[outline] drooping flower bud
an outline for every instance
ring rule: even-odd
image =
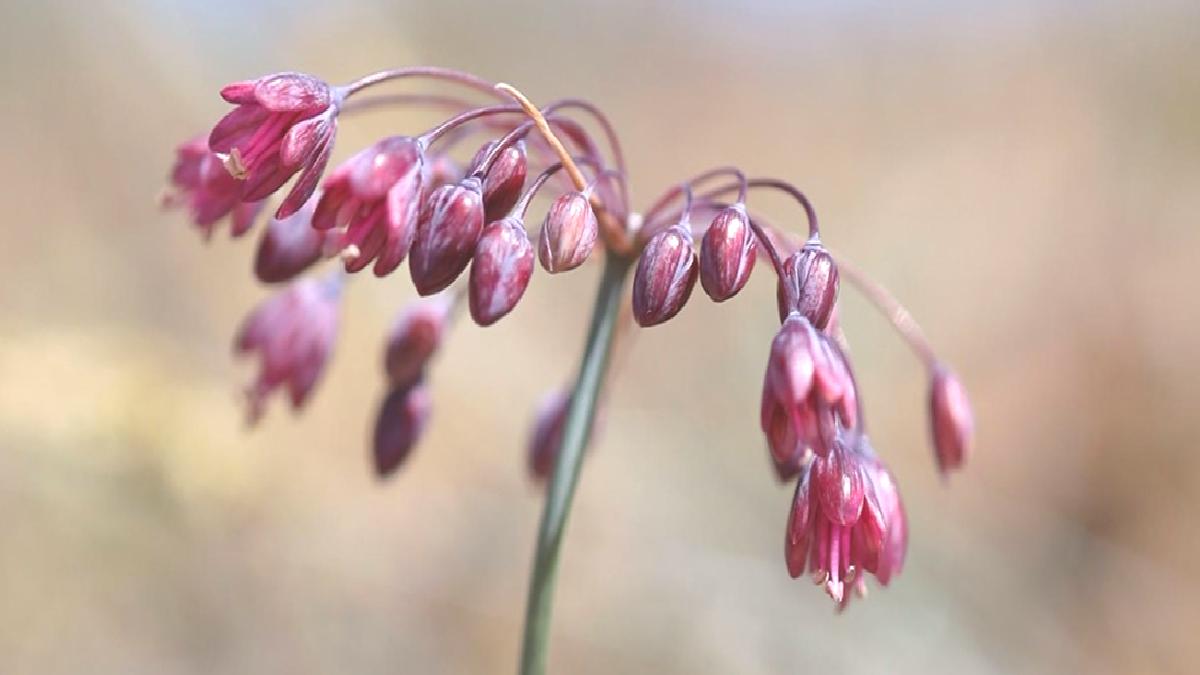
[[[473,320],[481,326],[489,326],[510,312],[521,298],[529,283],[533,268],[533,249],[521,221],[514,216],[493,222],[485,228],[478,242],[470,270],[469,285],[469,308]]]
[[[312,194],[328,161],[336,134],[336,118],[340,104],[340,95],[326,83],[312,76],[300,73],[278,73],[254,80],[232,83],[221,90],[222,98],[238,106],[216,124],[208,138],[210,150],[222,156],[230,174],[243,181],[242,201],[258,201],[272,194],[298,172],[302,172],[276,213],[277,218],[285,218],[300,208]]]
[[[820,331],[825,328],[836,303],[839,285],[839,275],[833,258],[819,242],[810,242],[785,260],[784,267],[785,273],[777,288],[777,298],[781,322],[794,310],[798,311]]]
[[[931,429],[937,463],[943,475],[962,466],[971,450],[974,425],[972,411],[965,388],[953,372],[940,363],[935,368],[931,383],[930,404]]]
[[[171,188],[163,194],[162,202],[164,207],[170,208],[183,206],[187,208],[191,220],[201,231],[206,239],[210,238],[215,224],[232,213],[231,235],[236,238],[243,235],[251,228],[265,202],[261,201],[245,202],[241,200],[242,184],[230,175],[221,162],[220,158],[209,150],[206,138],[198,137],[185,142],[176,149],[176,160],[171,173]]]
[[[598,222],[587,196],[579,191],[562,194],[554,200],[548,212],[539,237],[538,258],[543,268],[550,273],[557,273],[571,270],[581,265],[593,250],[598,233]]]
[[[756,260],[756,240],[743,205],[739,203],[720,210],[703,236],[699,258],[701,284],[706,293],[716,302],[722,302],[736,295],[747,283]]]
[[[291,280],[310,267],[324,255],[329,232],[312,228],[311,221],[318,197],[314,195],[298,212],[284,219],[271,218],[260,239],[255,257],[254,270],[256,277],[264,283],[280,283]]]
[[[524,142],[518,142],[504,149],[495,159],[484,177],[482,182],[486,222],[494,222],[508,214],[519,198],[525,183],[527,172],[527,158]],[[479,169],[482,162],[499,141],[493,140],[484,145],[477,153],[472,163],[472,171]]]
[[[324,190],[313,216],[313,227],[322,230],[341,229],[339,247],[342,251],[348,273],[360,271],[374,260],[376,275],[383,276],[393,271],[409,252],[417,227],[422,181],[423,151],[417,139],[405,136],[394,136],[380,141],[361,151],[334,170],[324,183]]]
[[[639,325],[648,327],[660,324],[674,317],[682,308],[689,298],[696,281],[698,270],[691,234],[685,225],[675,224],[655,234],[647,243],[638,261],[633,284],[633,314]]]
[[[373,436],[373,454],[375,470],[378,477],[384,478],[396,471],[410,453],[425,429],[431,412],[431,397],[423,379],[418,378],[410,382],[393,385],[383,402],[375,424]]]
[[[235,339],[235,352],[242,354],[257,352],[261,360],[260,370],[255,382],[246,390],[249,402],[248,419],[252,424],[260,418],[268,395],[278,387],[287,386],[293,409],[301,409],[324,370],[336,333],[341,280],[335,276],[326,280],[304,279],[293,283],[257,307],[245,320]]]
[[[456,184],[444,186],[434,191],[425,204],[420,217],[416,240],[413,245],[409,267],[413,282],[421,295],[430,295],[446,288],[457,278],[470,262],[483,227],[483,198],[479,181],[471,176]]]
[[[447,295],[440,295],[429,298],[418,300],[405,307],[397,317],[389,334],[385,352],[384,367],[390,381],[394,387],[418,379],[432,356],[437,350],[444,338],[453,309],[454,299]]]
[[[527,446],[527,464],[530,476],[538,483],[545,482],[553,472],[560,455],[566,421],[572,398],[571,391],[567,389],[560,389],[547,393],[539,402]],[[603,422],[602,409],[594,418],[593,425],[585,447],[594,441]]]

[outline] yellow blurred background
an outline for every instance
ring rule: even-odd
[[[943,486],[928,450],[922,371],[885,325],[848,287],[842,304],[876,444],[898,477],[912,523],[907,569],[894,585],[837,617],[819,588],[787,578],[780,545],[792,492],[773,480],[757,421],[762,369],[777,320],[765,266],[738,299],[716,307],[699,290],[676,321],[641,333],[611,393],[605,428],[585,467],[560,574],[551,657],[553,673],[1030,672],[1193,672],[1200,652],[1200,467],[1191,428],[1200,407],[1200,314],[1195,296],[1200,275],[1200,4],[1163,2],[793,2],[400,3],[7,0],[1,7],[4,234],[0,291],[0,673],[512,673],[541,495],[524,474],[525,429],[540,394],[573,373],[599,266],[551,279],[539,272],[517,312],[488,331],[462,322],[435,364],[433,425],[399,477],[381,484],[370,473],[366,440],[382,388],[382,333],[413,292],[406,273],[351,284],[336,358],[306,413],[294,418],[276,400],[260,429],[246,433],[236,391],[252,371],[229,357],[230,338],[242,314],[267,294],[250,276],[254,237],[203,244],[181,215],[155,208],[177,142],[208,127],[226,108],[215,93],[225,82],[293,68],[341,82],[382,67],[428,63],[463,68],[519,85],[536,100],[582,95],[611,114],[626,144],[638,205],[684,175],[725,162],[798,182],[815,200],[829,245],[859,262],[903,299],[971,389],[978,424],[977,451],[968,469]],[[343,124],[335,161],[387,133],[423,131],[434,116],[380,111]],[[794,205],[771,198],[757,202],[780,223],[803,223]]]

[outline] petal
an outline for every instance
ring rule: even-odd
[[[289,217],[298,211],[309,199],[315,191],[329,160],[333,145],[333,136],[326,136],[322,141],[310,163],[304,169],[276,212],[275,217],[281,219]]]
[[[228,102],[234,104],[246,104],[255,102],[254,94],[256,83],[254,80],[244,80],[225,85],[220,91],[221,97]]]
[[[239,106],[228,113],[213,127],[208,139],[209,147],[212,152],[225,154],[246,143],[255,133],[262,122],[266,120],[270,113],[262,107],[256,104],[247,104]]]
[[[318,112],[327,108],[332,100],[329,86],[325,82],[306,74],[290,72],[271,75],[258,80],[254,89],[254,96],[258,103],[269,110],[277,112]]]

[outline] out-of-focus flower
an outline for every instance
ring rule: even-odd
[[[249,423],[253,424],[262,416],[267,397],[277,388],[286,387],[294,410],[302,408],[323,372],[336,337],[341,280],[338,275],[323,279],[304,279],[294,282],[262,303],[247,316],[235,339],[235,351],[240,354],[256,353],[260,359],[259,373],[247,390]]]
[[[312,194],[328,161],[336,134],[336,120],[342,94],[314,76],[300,73],[286,72],[265,76],[256,80],[232,83],[221,89],[221,97],[237,106],[214,126],[208,138],[210,150],[222,156],[227,169],[236,179],[243,180],[242,197],[243,201],[258,201],[274,193],[297,172],[303,172],[276,212],[278,218],[287,217],[300,208]]]
[[[216,223],[232,213],[231,235],[238,238],[250,230],[263,205],[263,201],[242,202],[242,184],[232,177],[222,164],[220,158],[210,151],[204,137],[196,137],[178,146],[176,150],[176,160],[170,176],[171,188],[164,192],[162,202],[165,207],[186,207],[192,221],[202,232],[206,240],[210,238]]]
[[[392,386],[398,386],[419,379],[429,361],[441,344],[448,328],[455,301],[449,293],[411,302],[398,315],[389,335],[385,352],[384,365],[385,371]]]
[[[937,463],[942,474],[961,468],[970,453],[974,428],[973,416],[966,390],[954,373],[941,363],[934,367],[929,400],[931,429]]]
[[[318,195],[314,195],[297,213],[283,219],[271,218],[260,239],[256,253],[254,268],[256,278],[265,283],[281,283],[291,280],[309,268],[327,253],[328,232],[312,228],[311,222]]]
[[[375,471],[380,478],[389,476],[400,467],[422,435],[431,413],[432,405],[430,394],[422,376],[411,381],[393,385],[383,401],[375,423],[372,446]]]
[[[528,436],[527,455],[527,465],[530,476],[538,483],[544,483],[552,473],[560,455],[567,416],[572,398],[571,390],[563,388],[552,391],[544,395],[537,407],[532,428]],[[603,423],[603,411],[597,411],[585,448],[595,440],[599,428]]]

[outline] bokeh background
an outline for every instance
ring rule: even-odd
[[[229,339],[242,314],[267,294],[249,276],[255,237],[203,244],[181,215],[156,210],[173,146],[224,113],[216,89],[232,79],[297,68],[340,82],[383,66],[442,64],[517,83],[538,101],[573,94],[599,101],[623,133],[639,204],[679,177],[722,162],[794,180],[816,200],[830,245],[863,265],[901,296],[969,386],[978,420],[977,452],[968,470],[942,485],[927,447],[924,373],[878,317],[848,288],[842,304],[877,444],[899,478],[912,524],[907,570],[893,586],[837,617],[819,589],[787,578],[780,547],[791,491],[774,482],[756,422],[762,367],[776,325],[772,284],[762,270],[738,299],[716,307],[699,292],[676,321],[639,334],[612,390],[602,434],[585,467],[560,576],[551,661],[554,673],[1018,672],[1193,672],[1200,649],[1200,464],[1194,439],[1199,378],[1200,6],[1190,2],[794,2],[398,3],[6,0],[0,8],[4,213],[0,299],[0,673],[502,673],[514,670],[541,492],[524,475],[524,438],[535,401],[574,371],[598,265],[553,280],[537,275],[522,306],[493,329],[460,324],[434,367],[434,424],[400,476],[381,484],[370,475],[366,441],[383,382],[379,367],[382,332],[413,293],[406,275],[351,284],[335,363],[302,417],[276,405],[256,432],[245,431],[237,391],[252,369],[229,358]],[[386,133],[422,131],[434,116],[385,111],[343,125],[338,158]],[[757,203],[781,222],[803,223],[794,205],[767,197]]]

